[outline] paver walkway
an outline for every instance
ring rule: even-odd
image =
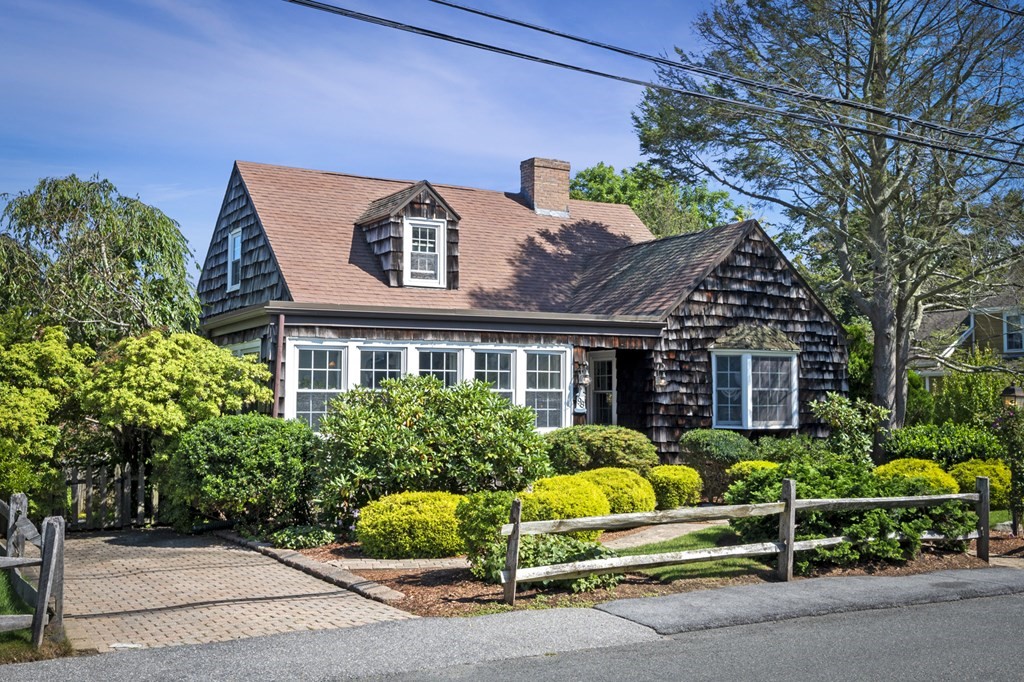
[[[382,621],[412,618],[410,614],[323,582],[260,554],[207,537],[184,536],[162,529],[108,533],[68,534],[65,562],[65,627],[75,649],[106,651],[121,648],[140,648],[221,641],[292,631],[340,628]]]

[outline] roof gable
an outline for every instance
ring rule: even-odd
[[[452,215],[452,219],[457,222],[461,219],[457,212],[448,204],[427,180],[421,180],[410,187],[399,190],[389,195],[373,201],[362,215],[354,221],[356,225],[362,225],[370,223],[399,214],[409,204],[421,196],[423,192],[429,193],[437,203]]]

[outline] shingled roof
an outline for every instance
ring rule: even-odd
[[[392,194],[372,202],[366,211],[354,222],[358,225],[369,223],[394,214],[402,209],[420,194],[422,190],[426,189],[438,199],[445,208],[455,215],[455,219],[459,219],[458,213],[447,204],[428,181],[422,180],[410,187],[399,190]]]

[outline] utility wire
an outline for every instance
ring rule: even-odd
[[[759,89],[808,101],[842,106],[887,117],[911,125],[965,138],[980,139],[1011,145],[1024,146],[1024,142],[1008,138],[969,131],[928,121],[875,106],[847,99],[818,94],[801,89],[755,80],[708,68],[676,61],[601,42],[475,8],[446,0],[429,0],[434,3],[546,34],[664,66],[742,85],[749,88]],[[977,3],[995,7],[980,0],[971,0]]]
[[[758,113],[785,117],[808,125],[822,126],[899,141],[940,151],[952,152],[971,157],[1015,166],[1024,167],[1023,161],[929,140],[920,136],[894,133],[841,123],[799,112],[783,111],[760,105],[685,89],[673,87],[557,61],[408,24],[358,12],[314,0],[285,0],[294,4],[384,27],[411,33],[553,67],[695,98],[744,109]]]
[[[1019,9],[1003,7],[983,0],[969,0],[974,4],[1006,13],[1018,17],[1024,17],[1024,11]]]

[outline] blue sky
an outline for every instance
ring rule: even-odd
[[[0,93],[0,194],[30,190],[41,176],[97,175],[111,179],[121,192],[157,206],[179,222],[201,264],[234,159],[239,159],[369,175],[518,190],[518,161],[531,156],[560,157],[578,170],[602,160],[619,168],[641,160],[630,116],[643,94],[639,88],[507,58],[345,19],[276,0],[102,0],[0,0]],[[606,1],[464,0],[466,4],[650,53],[670,53],[674,45],[695,47],[689,25],[706,3],[665,0]],[[649,80],[653,70],[648,64],[473,16],[421,0],[335,0],[333,4],[562,60]]]

